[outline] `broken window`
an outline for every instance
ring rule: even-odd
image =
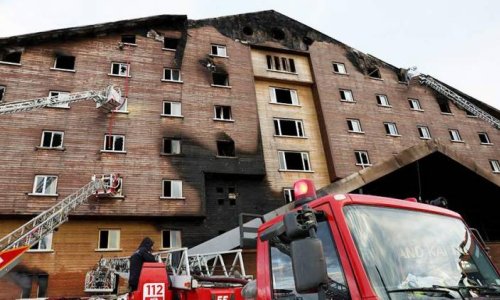
[[[424,126],[417,126],[417,129],[419,133],[419,137],[422,139],[430,139],[431,137],[431,135],[428,127]]]
[[[164,75],[163,79],[164,81],[168,81],[181,82],[181,75],[180,70],[176,69],[166,68],[164,68]]]
[[[228,75],[227,73],[214,73],[216,72],[212,73],[213,83],[213,85],[222,86],[229,86],[229,82]]]
[[[121,38],[121,42],[127,44],[134,44],[135,46],[136,42],[136,36],[134,35],[122,35]]]
[[[367,69],[367,73],[369,77],[374,78],[381,79],[381,75],[379,69],[375,67],[372,67]]]
[[[370,160],[367,151],[356,151],[354,152],[356,161],[356,165],[364,167],[371,166]]]
[[[57,176],[51,175],[36,175],[34,180],[33,193],[33,194],[38,195],[57,195],[56,191],[57,185]]]
[[[30,247],[29,251],[32,252],[39,251],[43,251],[52,250],[52,243],[53,233],[51,232],[44,236],[36,243],[32,246]]]
[[[352,91],[343,89],[341,89],[339,90],[340,96],[341,101],[350,102],[355,102],[353,98],[353,96]]]
[[[111,71],[110,75],[119,76],[125,77],[130,75],[130,64],[121,62],[112,62],[111,65]]]
[[[48,281],[48,274],[40,274],[38,272],[34,273],[18,273],[19,280],[22,284],[21,299],[26,299],[31,298],[32,290],[35,289],[36,291],[36,299],[46,299],[47,295]]]
[[[49,97],[57,97],[58,100],[62,100],[70,98],[69,97],[69,92],[63,91],[49,91]],[[56,104],[50,105],[47,107],[64,108],[70,108],[69,103],[60,103]]]
[[[311,171],[310,163],[309,160],[309,156],[307,152],[282,151],[278,151],[279,161],[279,166],[280,170],[304,171]]]
[[[283,194],[285,202],[285,203],[289,203],[295,201],[294,191],[293,188],[283,188]]]
[[[458,130],[454,129],[450,129],[449,132],[451,140],[452,141],[457,142],[461,142],[462,140]]]
[[[215,115],[214,119],[216,120],[220,120],[231,121],[232,119],[231,111],[231,107],[229,106],[223,106],[215,105],[214,107]]]
[[[220,140],[222,141],[217,141],[217,156],[228,157],[235,157],[235,146],[234,141],[226,141]]]
[[[64,134],[63,132],[55,131],[43,131],[42,134],[41,144],[40,147],[47,148],[62,148],[63,144],[63,138]]]
[[[295,105],[299,105],[297,91],[288,89],[271,87],[270,90],[271,102],[274,103],[284,104]]]
[[[177,38],[173,38],[165,37],[164,39],[163,48],[165,49],[172,50],[176,50],[179,43],[179,39]]]
[[[415,110],[422,111],[422,108],[418,99],[408,99],[409,105],[410,105],[410,109]]]
[[[54,67],[55,69],[70,70],[74,70],[75,68],[75,58],[74,56],[58,55],[55,60]]]
[[[347,119],[348,128],[349,132],[363,133],[360,122],[358,119]]]
[[[389,107],[391,106],[386,95],[376,95],[377,103],[380,106]]]
[[[388,122],[384,122],[384,124],[385,130],[387,135],[395,136],[399,136],[399,134],[397,128],[396,123]]]
[[[226,57],[227,57],[227,55],[226,46],[213,44],[211,46],[211,55],[215,56]]]
[[[1,102],[4,98],[5,93],[6,89],[6,87],[1,85],[0,86],[0,100]]]
[[[304,137],[304,133],[303,124],[302,120],[284,119],[280,119],[276,118],[274,119],[275,135],[280,136]]]
[[[114,112],[129,112],[127,111],[128,107],[128,98],[122,96],[120,102],[121,104],[112,111]]]
[[[491,144],[488,134],[485,132],[479,132],[478,134],[481,144]]]
[[[182,198],[182,181],[178,180],[163,180],[162,183],[162,198]]]
[[[3,62],[11,63],[16,64],[20,64],[21,62],[21,56],[22,52],[18,51],[15,52],[7,53],[0,57],[0,61]]]
[[[100,229],[99,231],[99,235],[98,250],[119,250],[120,246],[120,230],[118,229]]]
[[[110,135],[106,134],[105,136],[104,143],[104,149],[102,149],[106,151],[119,152],[124,152],[125,150],[124,146],[125,136],[123,135]]]
[[[272,28],[271,31],[271,35],[273,39],[279,40],[283,40],[285,38],[285,34],[283,30],[279,28]]]
[[[438,102],[440,109],[441,113],[450,114],[452,113],[448,102],[447,100],[441,100],[443,101],[438,101]]]
[[[293,73],[296,73],[296,69],[295,66],[294,59],[290,58],[267,55],[266,54],[267,68],[268,70],[281,71]]]
[[[162,230],[161,235],[162,233],[161,245],[161,249],[179,248],[182,247],[181,236],[181,231],[179,230]]]
[[[489,160],[491,168],[494,173],[500,173],[500,162],[497,160]]]
[[[162,115],[167,116],[181,116],[181,103],[179,102],[164,101],[163,104],[163,111]]]
[[[180,154],[181,152],[181,141],[180,139],[170,138],[164,138],[163,141],[162,154],[172,154],[170,155]]]
[[[333,69],[335,73],[343,74],[347,74],[345,66],[343,63],[337,63],[336,62],[332,63],[333,65]]]

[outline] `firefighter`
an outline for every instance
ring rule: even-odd
[[[156,262],[154,255],[152,253],[152,248],[154,243],[153,240],[148,237],[145,237],[140,244],[138,248],[132,255],[130,258],[130,266],[129,283],[129,287],[131,292],[137,290],[137,287],[142,267],[144,262]]]

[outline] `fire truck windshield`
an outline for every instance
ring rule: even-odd
[[[469,231],[461,220],[450,217],[428,213],[399,209],[357,205],[345,206],[344,211],[349,228],[372,286],[381,299],[408,299],[408,293],[444,293],[436,289],[445,288],[444,292],[459,293],[459,297],[470,296],[472,292],[479,294],[487,289],[491,293],[499,293],[500,277],[482,250],[472,237]],[[476,287],[474,292],[470,287]]]

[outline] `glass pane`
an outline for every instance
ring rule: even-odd
[[[174,154],[180,154],[180,141],[178,140],[172,140],[171,147],[171,153]]]
[[[181,103],[172,103],[171,105],[172,115],[180,116],[181,114]]]
[[[172,181],[172,197],[182,197],[182,182],[180,181]]]
[[[38,194],[44,193],[44,189],[45,177],[43,176],[37,176],[35,179],[35,188],[34,193],[40,193]]]
[[[117,230],[110,230],[109,233],[109,248],[114,249],[118,249],[119,247],[119,239],[120,235],[118,234],[121,233]]]
[[[56,194],[57,177],[51,176],[46,178],[46,189],[45,193],[48,194]]]

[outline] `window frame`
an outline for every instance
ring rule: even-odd
[[[121,102],[122,104],[114,109],[113,112],[118,113],[128,113],[128,97],[123,97],[122,95],[121,100]]]
[[[432,134],[431,136],[430,130],[428,126],[421,125],[417,125],[417,130],[419,134],[419,138],[425,140],[433,139],[432,138]]]
[[[478,132],[478,134],[481,146],[482,145],[492,145],[491,141],[487,133],[485,132]],[[481,137],[484,137],[486,141],[484,143]]]
[[[70,92],[68,91],[50,90],[48,96],[49,97],[53,97],[57,96],[59,100],[59,96],[69,96]],[[61,104],[50,105],[46,107],[55,108],[59,108],[68,109],[70,108],[69,103],[63,103]]]
[[[164,102],[163,100],[162,112],[161,116],[172,117],[183,117],[182,112],[182,102],[178,101],[171,101],[165,100]],[[169,104],[171,113],[169,114],[166,113],[166,104]],[[174,112],[177,112],[178,110],[179,114],[174,114]],[[174,107],[179,109],[173,109]]]
[[[98,241],[96,251],[119,251],[121,250],[120,246],[121,242],[121,231],[120,229],[106,228],[102,228],[104,229],[99,229],[98,237]],[[105,248],[101,247],[101,233],[104,232],[108,232],[107,243],[106,247]],[[116,247],[111,247],[112,238],[111,233],[114,233],[114,237],[116,240]]]
[[[365,133],[362,129],[361,123],[359,119],[349,118],[347,119],[346,119],[348,127],[348,132],[353,133]],[[353,126],[355,124],[358,126]],[[355,130],[358,129],[360,130]],[[352,130],[351,128],[352,126]]]
[[[177,155],[181,155],[182,153],[182,141],[180,138],[170,137],[164,137],[162,140],[162,145],[161,154],[164,155],[168,155],[172,156]],[[167,140],[170,144],[170,148],[173,150],[174,148],[179,150],[177,151],[179,152],[172,152],[174,151],[169,152],[165,152],[165,148]],[[174,142],[176,142],[178,143],[177,147],[174,147]]]
[[[226,58],[228,57],[227,52],[227,47],[226,45],[218,44],[211,44],[211,48],[210,55],[213,56],[218,57],[222,57]],[[221,52],[219,52],[220,49],[224,50]],[[214,54],[214,49],[216,50]]]
[[[180,39],[179,38],[169,37],[164,37],[163,40],[162,50],[171,51],[177,51],[177,48],[179,44]],[[170,41],[176,41],[176,47],[174,48],[167,48],[165,43],[167,40]]]
[[[283,195],[285,203],[286,204],[291,203],[295,201],[294,189],[292,188],[285,187],[284,189],[283,187]]]
[[[491,159],[493,160],[489,160],[490,166],[494,174],[495,173],[500,173],[500,162],[499,160],[495,160]]]
[[[76,72],[76,56],[68,55],[56,55],[53,66],[51,69],[54,70],[64,71],[71,72]],[[73,59],[73,68],[71,69],[67,68],[63,68],[57,67],[58,61],[58,60],[63,57],[67,57],[66,58],[72,57]]]
[[[183,196],[183,182],[182,180],[168,179],[162,179],[162,193],[160,199],[185,199]],[[165,193],[166,193],[165,188],[165,184],[166,182],[170,182],[170,196],[166,196]],[[174,191],[173,185],[174,183],[179,185],[177,188],[177,189],[180,193],[180,195],[171,195],[173,194],[172,191]]]
[[[352,90],[346,89],[339,89],[340,101],[343,102],[347,102],[352,103],[356,102],[354,98]],[[346,95],[349,95],[349,97],[346,97]]]
[[[39,147],[45,149],[63,149],[64,147],[64,131],[63,131],[43,130]],[[59,134],[61,135],[60,139],[61,141],[61,145],[59,146],[54,147],[52,144],[53,144],[53,139],[55,134]],[[45,134],[46,133],[51,133],[50,140],[50,146],[44,146]]]
[[[304,127],[303,120],[297,119],[276,118],[273,118],[274,129],[274,136],[281,137],[303,138],[306,138]],[[297,135],[286,135],[282,133],[281,124],[282,120],[284,122],[294,122]],[[276,132],[277,129],[280,132]]]
[[[124,153],[126,152],[125,141],[125,135],[117,134],[106,134],[104,135],[104,139],[103,150],[102,148],[101,152],[109,152],[120,153]],[[122,138],[122,150],[115,150],[116,144],[116,138]],[[107,137],[113,138],[112,139],[112,149],[106,149],[107,147]]]
[[[279,171],[305,172],[313,172],[310,159],[309,152],[303,151],[278,150],[278,155]],[[301,157],[302,169],[288,169],[288,167],[286,161],[286,154],[288,153],[292,153],[296,154],[297,153],[301,155]]]
[[[161,250],[177,249],[182,247],[182,232],[181,230],[173,229],[162,229],[161,232]],[[165,247],[165,242],[164,237],[166,232],[170,233],[169,234],[169,237],[170,243],[169,247]],[[172,246],[172,241],[176,241],[176,243],[179,242],[179,245],[176,245]]]
[[[386,135],[390,136],[394,136],[398,137],[401,136],[398,131],[397,126],[395,122],[383,122],[386,133]]]
[[[5,85],[0,85],[0,103],[4,101],[5,100],[4,97],[5,99],[6,89],[7,89]]]
[[[277,87],[270,87],[270,96],[271,100],[270,103],[274,104],[283,105],[296,106],[300,106],[299,95],[298,97],[298,92],[296,89],[292,89]],[[277,90],[287,91],[290,93],[290,97],[291,103],[279,102],[278,101],[278,97]]]
[[[128,45],[131,45],[136,46],[137,44],[137,36],[134,34],[122,34],[121,37],[121,43]],[[131,37],[133,37],[134,42],[129,42],[123,40]]]
[[[221,87],[230,88],[231,86],[229,80],[229,74],[222,72],[212,72],[212,82],[211,86],[217,87]],[[215,77],[213,76],[222,76],[225,75],[225,82],[224,84],[220,84],[216,83]]]
[[[179,69],[164,67],[163,70],[163,76],[161,80],[164,82],[171,82],[182,83],[183,81],[182,82],[181,70]],[[176,80],[174,80],[174,71],[178,73],[177,74],[178,79]],[[169,75],[171,79],[166,79],[167,71],[169,71],[170,75]]]
[[[223,121],[230,122],[234,121],[232,113],[232,110],[231,106],[225,105],[214,105],[214,116],[213,120],[218,121]],[[228,109],[228,118],[225,118],[225,116],[224,109]],[[220,111],[220,112],[218,117],[218,108]]]
[[[449,129],[450,141],[455,142],[464,142],[460,134],[458,129]]]
[[[29,195],[44,196],[58,196],[57,190],[58,176],[56,175],[35,175],[33,184],[32,193]],[[47,179],[49,178],[54,178],[54,180],[49,184],[53,185],[52,184],[54,185],[53,189],[53,193],[47,193],[47,189],[51,186],[47,186]],[[43,183],[42,190],[41,192],[37,192],[38,182],[38,178],[43,178]]]
[[[294,58],[271,55],[272,54],[268,54],[266,55],[267,69],[265,70],[273,72],[278,72],[297,75],[297,69],[296,67]]]
[[[364,150],[355,150],[354,152],[356,161],[355,165],[363,167],[363,168],[372,166],[372,164],[369,157],[368,151]],[[366,164],[364,161],[365,159],[363,158],[366,158]]]
[[[408,98],[408,102],[410,107],[410,110],[417,111],[425,111],[422,108],[421,104],[419,100],[420,99],[412,98]]]
[[[37,243],[30,247],[27,251],[30,252],[52,252],[54,251],[53,246],[53,232],[50,232],[41,238]],[[43,248],[42,249],[42,245],[44,245],[44,243],[41,242],[45,240],[45,246],[47,247]],[[37,246],[36,248],[34,247]]]
[[[235,142],[231,140],[218,140],[216,141],[217,151],[217,157],[226,158],[235,158],[236,156],[236,151]],[[218,146],[223,146],[221,145],[224,144],[230,145],[228,147],[232,146],[232,154],[234,155],[224,155],[221,152],[222,149]]]
[[[437,101],[441,114],[448,115],[453,115],[452,111],[451,110],[451,106],[449,104],[448,100],[447,100],[444,102]],[[443,111],[444,108],[447,111]]]
[[[336,62],[332,62],[333,72],[333,73],[337,74],[346,75],[348,74],[346,67],[344,63]],[[337,71],[335,70],[337,67]]]
[[[21,62],[23,51],[12,51],[14,52],[4,54],[4,55],[0,57],[0,64],[4,64],[11,65],[21,66]],[[17,61],[15,61],[3,60],[8,56],[13,54],[19,54],[19,60]]]
[[[108,75],[112,76],[121,77],[131,77],[130,74],[131,64],[126,62],[122,62],[112,61],[111,64],[110,68],[110,72]],[[118,65],[118,73],[113,73],[115,64],[116,65]],[[125,74],[120,74],[122,73],[121,70],[124,65],[126,67],[126,71]]]
[[[379,107],[392,107],[392,106],[389,101],[388,96],[384,94],[376,94],[376,98],[377,104]]]

